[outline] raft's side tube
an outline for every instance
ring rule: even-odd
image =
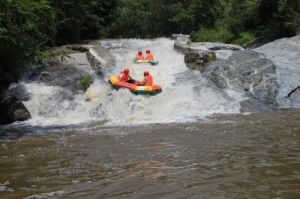
[[[111,85],[115,88],[121,88],[121,87],[130,89],[131,92],[135,94],[150,94],[154,95],[160,93],[162,90],[160,86],[159,85],[147,86],[137,86],[137,85],[126,82],[120,81],[118,77],[116,76],[112,76],[108,78]]]
[[[134,59],[134,63],[138,64],[139,63],[148,63],[152,65],[158,65],[158,61],[142,60],[140,60]]]

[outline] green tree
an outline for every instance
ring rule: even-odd
[[[193,31],[201,28],[214,27],[216,19],[219,17],[221,11],[220,6],[221,0],[214,0],[210,1],[202,0],[187,0],[183,1],[177,0],[164,0],[160,1],[142,0],[119,0],[115,14],[116,18],[112,25],[111,31],[111,35],[117,37],[151,37],[168,36],[173,33],[184,33],[189,34]]]
[[[299,12],[300,0],[232,0],[232,7],[230,15],[231,19],[230,24],[231,30],[237,37],[241,32],[250,30],[254,32],[259,37],[268,40],[272,40],[284,36],[291,36],[295,34],[295,30],[290,26],[292,28],[287,30],[286,25],[291,25],[294,22],[297,23],[297,18],[295,17]]]
[[[98,39],[101,34],[105,35],[106,33],[104,27],[109,24],[113,17],[113,11],[116,4],[116,0],[107,1],[87,0],[66,0],[62,1],[60,0],[50,0],[52,5],[56,12],[57,18],[57,24],[58,28],[57,41],[58,44],[71,43],[78,42],[84,39]]]
[[[21,69],[26,65],[39,60],[42,50],[48,45],[53,44],[53,40],[55,33],[55,23],[53,9],[49,6],[48,1],[42,0],[0,0],[0,56],[1,63],[0,61],[0,85],[7,87],[9,83],[18,79]]]

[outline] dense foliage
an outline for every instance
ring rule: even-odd
[[[47,1],[41,0],[13,0],[15,1],[7,0],[0,0],[0,7],[0,55],[1,65],[0,70],[1,74],[0,79],[0,85],[7,86],[11,81],[15,81],[18,77],[19,71],[24,65],[37,60],[39,53],[48,45],[52,43],[55,35],[54,18],[54,11],[49,5]]]
[[[211,40],[209,41],[219,40],[225,42],[229,42],[241,44],[249,43],[255,40],[267,41],[286,36],[292,36],[299,32],[300,22],[299,16],[300,12],[300,0],[227,0],[222,3],[224,10],[221,17],[216,22],[217,26],[210,30],[199,30],[193,33],[192,37],[196,40]]]
[[[193,39],[197,41],[218,41],[238,43],[249,43],[257,39],[266,41],[285,36],[291,36],[300,31],[300,0],[172,0],[98,0],[0,0],[0,73],[0,85],[5,87],[11,82],[17,80],[20,69],[40,60],[45,49],[50,46],[79,42],[83,40],[112,37],[116,38],[127,37],[149,38],[153,37],[168,36],[173,33],[191,34]]]
[[[110,34],[115,37],[149,37],[168,36],[173,33],[181,33],[190,34],[193,30],[197,30],[201,28],[210,28],[214,27],[216,19],[220,16],[220,0],[187,0],[183,1],[175,0],[163,0],[159,1],[147,0],[119,0],[115,12],[116,17],[110,28]]]
[[[92,0],[49,0],[51,6],[55,9],[56,13],[56,24],[57,30],[56,43],[59,44],[79,42],[80,40],[89,39],[96,39],[100,36],[108,36],[106,32],[108,27],[112,21],[114,13],[114,9],[116,6],[116,0],[104,0],[106,1]]]

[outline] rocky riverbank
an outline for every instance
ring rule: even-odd
[[[300,107],[300,59],[300,36],[296,36],[291,38],[284,38],[264,45],[258,48],[252,49],[247,49],[234,45],[218,43],[210,43],[206,42],[196,43],[191,42],[188,35],[173,35],[175,40],[174,47],[185,54],[185,61],[188,68],[200,70],[207,79],[215,84],[218,88],[223,89],[232,88],[248,97],[248,100],[241,103],[244,111],[258,110],[262,110],[278,108]]]

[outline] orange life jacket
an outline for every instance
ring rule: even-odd
[[[151,75],[147,75],[146,78],[146,85],[144,86],[152,86],[153,84],[153,77]]]
[[[138,60],[144,60],[144,56],[142,55],[138,55],[137,53],[136,58]]]
[[[129,76],[128,74],[122,73],[119,75],[119,79],[122,81],[126,82],[128,80]]]
[[[146,60],[148,60],[153,61],[154,59],[153,54],[149,53],[148,55],[147,53]]]

